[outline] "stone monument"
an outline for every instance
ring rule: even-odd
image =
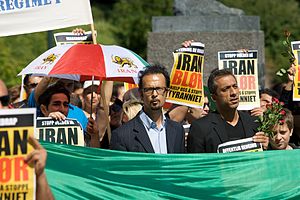
[[[172,52],[179,47],[184,40],[192,40],[201,42],[205,44],[204,82],[206,86],[210,71],[218,66],[218,51],[226,51],[230,50],[234,51],[240,49],[247,49],[258,50],[259,86],[264,88],[264,82],[263,78],[264,72],[264,33],[260,29],[260,18],[257,16],[246,16],[242,10],[227,7],[216,0],[174,0],[174,12],[175,16],[160,16],[152,18],[152,31],[148,36],[147,59],[149,63],[159,63],[165,66],[170,70],[173,64],[173,57]]]

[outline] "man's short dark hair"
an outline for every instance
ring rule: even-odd
[[[267,88],[260,90],[259,93],[260,97],[262,94],[266,94],[272,97],[279,99],[280,97],[280,95],[274,90]]]
[[[57,83],[55,84],[50,86],[45,90],[43,94],[39,96],[38,101],[39,105],[45,105],[47,108],[50,103],[51,97],[55,94],[62,93],[66,95],[68,99],[68,102],[70,102],[70,93],[61,83]]]
[[[29,82],[29,79],[32,74],[26,74],[23,80],[23,85],[27,86]]]
[[[291,111],[289,109],[285,108],[282,109],[285,111],[286,114],[283,116],[283,118],[285,121],[289,129],[290,130],[294,128],[294,118]]]
[[[166,83],[166,87],[169,88],[170,86],[170,78],[168,73],[165,67],[158,65],[154,65],[147,67],[145,70],[140,72],[139,75],[139,89],[141,90],[143,87],[143,81],[142,81],[144,76],[151,74],[162,74],[165,78]]]
[[[215,80],[222,77],[227,76],[233,76],[235,79],[236,81],[236,78],[233,73],[230,70],[226,69],[222,69],[220,70],[217,68],[213,70],[210,75],[208,81],[208,88],[211,94],[215,94],[217,89],[217,85],[215,84]]]

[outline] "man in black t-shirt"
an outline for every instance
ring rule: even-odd
[[[193,122],[191,126],[187,144],[187,151],[193,153],[216,153],[219,144],[234,140],[252,137],[254,142],[262,143],[263,148],[267,150],[269,139],[263,132],[257,132],[258,125],[255,121],[255,118],[244,112],[236,111],[239,104],[239,90],[235,76],[229,71],[225,69],[219,70],[217,69],[212,71],[208,80],[208,87],[213,99],[216,103],[217,111],[209,113],[208,115]]]

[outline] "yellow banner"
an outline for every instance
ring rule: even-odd
[[[26,200],[31,199],[35,199],[35,175],[34,168],[29,166],[24,162],[24,158],[34,149],[28,142],[29,135],[33,136],[34,134],[35,109],[12,109],[10,110],[0,110],[0,199],[7,199],[12,200],[19,199]]]
[[[293,53],[295,57],[295,59],[294,63],[296,66],[296,72],[294,80],[293,95],[293,100],[296,101],[300,101],[300,74],[299,70],[300,64],[300,41],[293,41],[295,42],[291,42]]]
[[[223,68],[231,70],[235,76],[237,80],[240,91],[239,101],[240,101],[238,109],[241,110],[250,110],[257,107],[260,107],[259,93],[258,82],[258,73],[257,58],[258,52],[255,50],[250,50],[246,52],[236,51],[226,51],[218,52],[218,63],[219,69],[223,69]]]
[[[167,100],[167,102],[174,103],[187,106],[194,107],[202,108],[204,101],[203,78],[204,50],[204,45],[196,45],[198,46],[192,44],[190,47],[185,48],[181,48],[177,50],[173,53],[174,58],[174,62],[170,77],[171,78],[170,89]]]

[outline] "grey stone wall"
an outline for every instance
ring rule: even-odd
[[[243,15],[243,11],[237,9],[229,8],[214,0],[175,0],[174,3],[176,16],[166,17],[167,16],[153,17],[152,22],[152,32],[149,33],[148,38],[147,59],[149,63],[159,63],[165,65],[170,70],[173,64],[173,57],[172,53],[175,49],[179,48],[181,43],[186,40],[192,40],[201,42],[205,44],[204,82],[206,84],[210,71],[218,66],[217,57],[219,51],[223,51],[243,49],[249,49],[258,50],[259,80],[260,87],[264,87],[264,79],[263,81],[265,59],[264,50],[264,33],[260,29],[259,16],[249,16]]]

